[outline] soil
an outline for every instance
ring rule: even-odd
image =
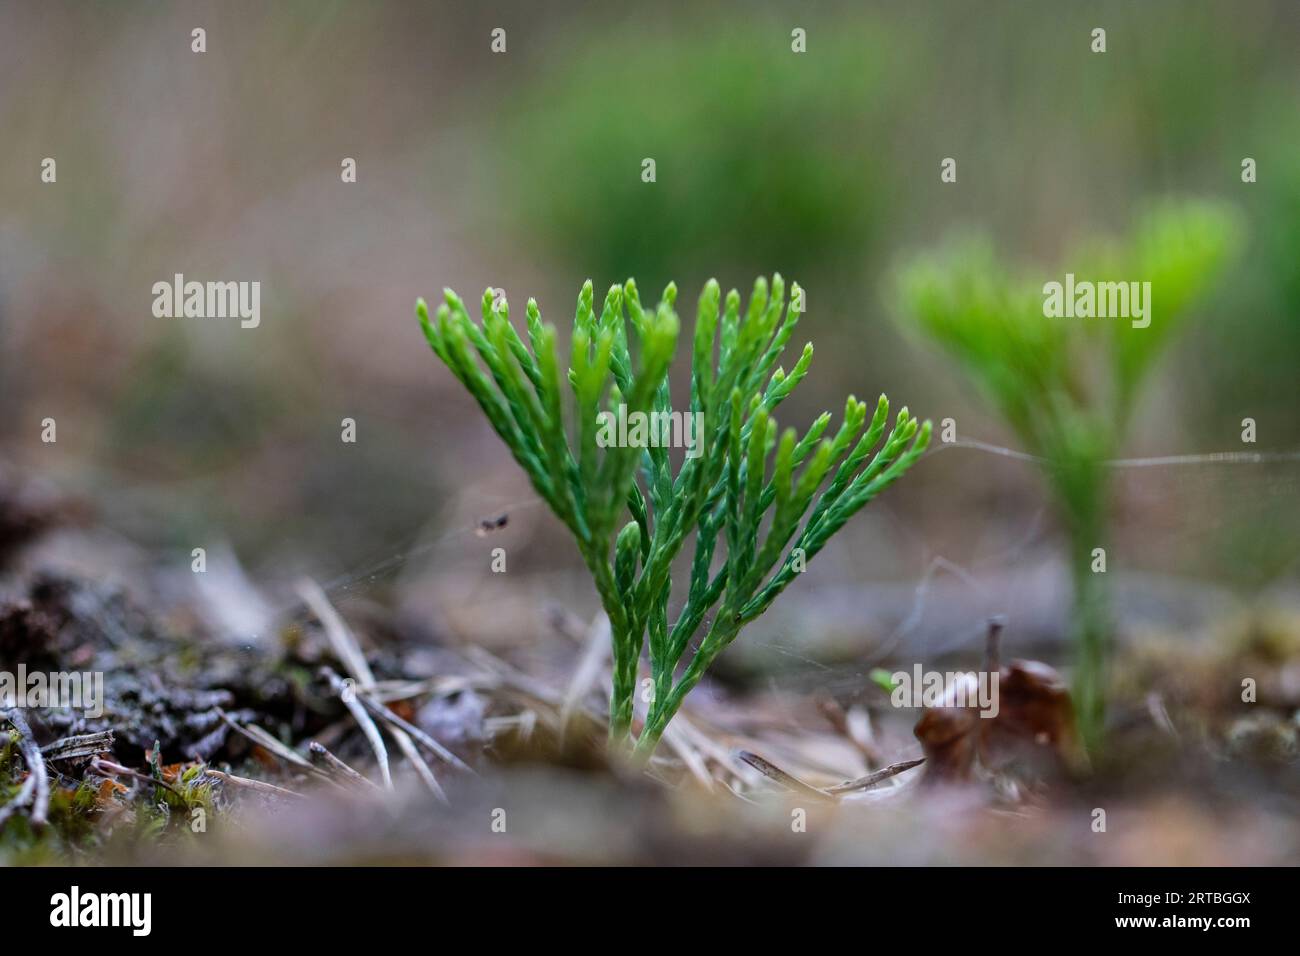
[[[74,510],[9,494],[0,501],[0,671],[102,673],[102,713],[51,705],[10,709],[0,731],[0,859],[5,862],[258,863],[972,863],[1261,864],[1290,862],[1300,856],[1300,619],[1227,621],[1224,640],[1190,645],[1175,633],[1119,648],[1113,665],[1106,751],[1086,756],[1072,738],[1066,677],[1042,661],[1014,660],[1015,633],[1001,635],[1002,713],[995,722],[960,707],[897,710],[871,681],[776,694],[754,682],[701,685],[646,768],[610,758],[604,744],[602,631],[559,610],[537,608],[534,629],[560,641],[553,661],[460,644],[385,607],[382,598],[335,607],[331,595],[309,584],[260,639],[231,643],[199,603],[172,597],[163,579],[108,580],[29,561],[30,547],[56,527],[92,550],[97,540]]]

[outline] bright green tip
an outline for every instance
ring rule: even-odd
[[[641,537],[639,524],[634,520],[624,525],[617,538],[616,543],[617,550],[624,551],[639,547]]]
[[[868,675],[869,680],[887,693],[892,693],[894,686],[892,674],[888,671],[882,668],[873,668]]]

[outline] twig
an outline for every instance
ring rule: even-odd
[[[735,775],[743,774],[743,767],[737,758],[735,750],[720,743],[704,730],[701,718],[684,707],[673,720],[673,724],[678,726],[679,733],[708,758]],[[711,725],[711,729],[715,734],[720,732],[719,728]]]
[[[610,647],[610,623],[604,612],[598,612],[588,628],[584,640],[584,650],[564,696],[560,712],[561,742],[563,746],[568,726],[575,711],[583,699],[597,683],[604,668]]]
[[[218,714],[224,723],[247,739],[276,756],[295,766],[311,771],[316,769],[304,758],[262,728],[254,724],[242,725],[235,721],[221,708],[216,708]]]
[[[368,697],[381,703],[390,703],[426,695],[442,697],[470,690],[488,689],[495,686],[495,682],[464,676],[446,674],[424,679],[380,680],[365,692]]]
[[[374,684],[374,677],[357,642],[320,587],[312,580],[305,578],[298,583],[298,593],[323,626],[327,637],[335,654],[344,668],[356,682],[367,688]]]
[[[832,795],[826,791],[812,786],[802,781],[776,766],[762,757],[748,751],[741,750],[737,755],[744,762],[787,789],[818,799],[825,800],[833,799]]]
[[[736,798],[746,803],[753,805],[758,805],[756,802],[743,794],[724,779],[720,784]]]
[[[333,607],[324,593],[314,581],[304,578],[299,584],[299,594],[321,622],[334,651],[361,689],[368,690],[375,684],[374,677],[354,636]],[[442,802],[447,802],[446,795],[433,772],[404,729],[389,725],[389,732],[429,790]],[[382,753],[381,768],[387,790],[393,788],[387,753],[377,729],[367,715],[364,706],[356,701],[356,694],[339,694],[354,717],[360,714],[366,719],[358,718],[374,748],[377,743],[376,756]]]
[[[1161,730],[1176,740],[1180,738],[1180,734],[1172,721],[1161,695],[1157,691],[1153,691],[1146,696],[1146,704],[1148,712],[1156,726]]]
[[[558,691],[532,678],[518,670],[508,663],[485,649],[477,646],[471,646],[465,649],[465,655],[470,661],[486,670],[504,686],[528,696],[557,710],[563,706],[563,695]],[[587,705],[580,705],[579,711],[590,716],[598,722],[604,722],[606,718],[605,714]]]
[[[390,771],[388,754],[380,732],[363,705],[358,701],[354,686],[349,685],[330,668],[325,667],[320,671],[361,728],[377,759],[385,789],[392,791],[394,787]]]
[[[1005,618],[999,615],[989,618],[986,645],[986,669],[988,673],[993,674],[998,673],[1000,669],[1000,639],[1001,633],[1005,626]]]
[[[312,759],[316,766],[337,780],[346,781],[354,785],[363,785],[374,790],[379,789],[375,783],[358,772],[332,753],[323,745],[316,741],[311,741],[307,746]]]
[[[231,784],[267,795],[282,797],[291,797],[301,799],[306,799],[305,795],[297,792],[255,779],[242,777],[209,768],[204,772],[226,784]]]
[[[394,726],[389,726],[388,731],[408,759],[412,764],[426,786],[435,797],[444,804],[449,803],[445,793],[429,765],[421,755],[408,734]]]
[[[294,767],[306,772],[315,778],[335,786],[339,785],[334,777],[283,743],[263,728],[255,724],[241,725],[228,715],[225,711],[218,707],[217,713],[225,724],[255,744]]]
[[[476,773],[457,756],[424,731],[401,717],[368,694],[358,694],[360,698],[373,714],[392,726],[407,733],[417,742],[425,746],[437,757],[447,763],[471,774]]]
[[[886,779],[890,778],[915,767],[925,762],[925,757],[897,762],[860,778],[832,787],[827,788],[825,792],[836,796],[868,788]]]
[[[69,760],[93,756],[111,752],[114,741],[113,730],[107,730],[102,732],[65,737],[43,747],[42,752],[47,761]]]
[[[665,729],[663,740],[671,749],[675,751],[688,770],[703,787],[707,791],[713,791],[714,781],[700,752],[680,727],[670,725]]]
[[[20,734],[18,746],[31,775],[35,778],[33,802],[30,817],[33,827],[40,828],[45,825],[48,815],[49,793],[49,781],[44,758],[27,721],[20,708],[10,708],[0,712]]]
[[[543,614],[551,628],[560,636],[565,638],[575,644],[581,645],[587,632],[587,626],[580,617],[573,613],[565,605],[552,601],[547,601],[543,607]]]
[[[530,707],[511,715],[489,718],[485,722],[485,727],[493,739],[509,731],[515,734],[519,744],[525,745],[532,739],[539,721],[539,715],[538,711]],[[558,730],[554,720],[547,720],[546,725]]]

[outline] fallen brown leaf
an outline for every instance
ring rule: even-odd
[[[927,708],[913,728],[927,759],[924,784],[965,783],[974,778],[978,769],[1030,779],[1043,779],[1063,772],[1076,773],[1086,768],[1087,762],[1076,735],[1072,701],[1065,681],[1055,669],[1039,661],[1015,660],[1002,667],[997,666],[1001,621],[990,621],[986,669],[998,675],[997,713],[990,717],[981,716],[974,693],[959,696],[955,684],[945,696],[948,704]],[[973,690],[974,675],[966,675],[973,684],[964,689]],[[957,707],[958,700],[971,703]]]

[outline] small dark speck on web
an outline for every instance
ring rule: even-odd
[[[484,518],[479,521],[475,532],[477,536],[484,537],[491,533],[507,526],[509,517],[508,513],[503,513],[495,517]]]

